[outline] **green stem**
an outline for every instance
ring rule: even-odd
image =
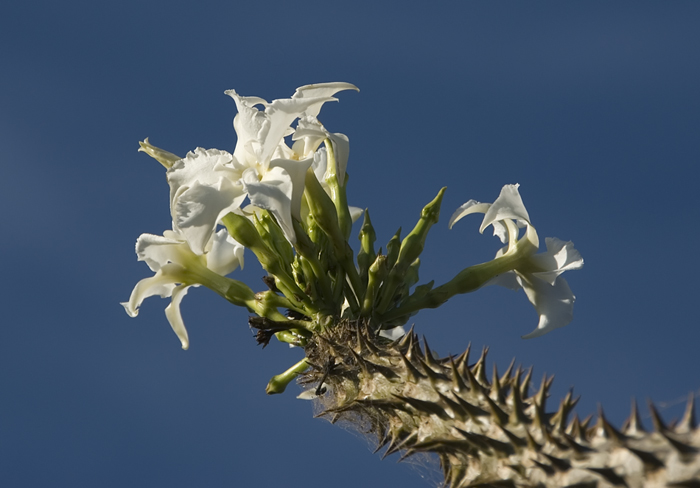
[[[266,394],[278,394],[284,392],[288,384],[296,378],[297,376],[308,368],[308,363],[306,357],[284,372],[271,378],[266,388]]]

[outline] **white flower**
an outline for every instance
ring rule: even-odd
[[[175,230],[184,236],[195,254],[202,254],[220,219],[229,212],[238,209],[247,195],[253,205],[267,210],[274,215],[290,242],[296,242],[291,218],[301,219],[300,210],[304,186],[304,175],[313,162],[314,153],[324,137],[330,137],[343,159],[343,166],[347,163],[347,139],[341,134],[328,134],[316,119],[323,103],[337,100],[332,97],[338,91],[357,88],[347,82],[300,86],[291,98],[275,100],[269,103],[258,97],[242,97],[233,90],[226,91],[235,101],[238,111],[233,123],[238,139],[233,154],[215,149],[198,148],[170,166],[167,175],[171,190],[171,211]],[[309,121],[298,130],[312,130],[313,134],[298,137],[306,139],[306,143],[295,147],[303,152],[298,152],[287,146],[283,138],[295,132],[290,125],[299,117]]]
[[[165,309],[166,316],[172,328],[179,338],[183,349],[189,348],[188,335],[180,311],[180,303],[190,287],[203,284],[214,288],[221,277],[232,272],[238,266],[243,266],[243,247],[229,236],[224,229],[212,236],[206,246],[202,255],[195,254],[182,234],[175,231],[165,231],[163,236],[148,234],[141,234],[136,243],[137,260],[144,261],[156,274],[152,277],[143,279],[137,283],[132,292],[129,301],[122,303],[127,313],[132,317],[137,316],[141,304],[145,298],[156,295],[166,298],[171,296],[171,302]]]
[[[565,242],[555,238],[545,238],[547,252],[535,254],[539,246],[539,239],[518,191],[518,185],[504,185],[499,196],[493,204],[482,203],[471,200],[460,207],[452,216],[449,222],[450,228],[463,217],[472,213],[485,213],[484,218],[480,227],[481,233],[491,224],[494,228],[494,235],[498,236],[507,246],[500,250],[496,257],[510,256],[517,258],[513,270],[495,277],[488,284],[496,284],[513,289],[522,288],[540,316],[536,330],[522,337],[527,339],[541,336],[554,329],[565,326],[572,320],[575,297],[564,278],[560,276],[564,271],[581,268],[584,260],[571,242]],[[526,227],[524,236],[519,239],[519,227]]]

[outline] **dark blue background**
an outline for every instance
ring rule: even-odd
[[[477,350],[486,344],[502,372],[514,355],[524,366],[535,365],[535,378],[556,373],[552,405],[573,385],[583,396],[577,411],[587,416],[601,401],[609,418],[620,426],[633,397],[658,401],[667,420],[683,412],[678,400],[700,389],[698,297],[700,74],[700,5],[696,2],[317,2],[125,1],[9,2],[0,14],[0,221],[2,336],[0,343],[0,481],[4,486],[141,487],[267,487],[430,486],[412,470],[370,454],[367,443],[313,416],[311,404],[295,399],[296,387],[283,396],[269,397],[263,392],[268,379],[301,358],[301,352],[276,343],[261,351],[246,325],[246,315],[203,288],[191,291],[182,306],[193,346],[183,353],[162,312],[167,300],[148,299],[137,319],[130,319],[119,304],[150,271],[134,257],[133,243],[141,232],[160,233],[170,226],[164,168],[135,149],[143,138],[180,155],[198,146],[233,150],[235,106],[223,90],[270,99],[290,96],[298,85],[328,81],[352,81],[362,91],[339,93],[340,103],[325,105],[320,118],[330,130],[347,134],[351,139],[350,203],[370,209],[382,245],[400,225],[409,230],[423,205],[447,184],[442,221],[430,234],[423,260],[421,281],[445,282],[460,268],[492,258],[500,244],[492,235],[478,235],[479,217],[466,219],[449,232],[445,222],[454,209],[470,198],[493,202],[503,184],[517,182],[539,235],[573,240],[587,262],[582,270],[565,275],[578,299],[571,325],[531,342],[519,339],[537,324],[536,314],[523,294],[489,287],[414,317],[417,329],[440,354],[461,352],[470,340]],[[261,289],[262,272],[249,253],[247,267],[236,276]]]

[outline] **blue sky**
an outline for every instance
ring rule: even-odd
[[[491,287],[454,299],[438,310],[422,312],[412,320],[440,354],[460,353],[470,341],[478,351],[485,344],[502,371],[512,359],[555,376],[552,406],[573,386],[582,397],[577,410],[584,417],[602,404],[608,417],[619,426],[626,417],[631,397],[662,402],[662,414],[669,420],[683,412],[677,400],[700,390],[698,283],[700,119],[700,5],[696,2],[351,2],[196,2],[165,1],[69,2],[10,2],[0,17],[0,178],[3,334],[0,349],[0,478],[6,486],[142,487],[237,486],[431,486],[410,468],[371,454],[365,441],[312,416],[312,405],[295,399],[296,390],[271,398],[263,393],[267,380],[301,358],[300,352],[275,343],[261,351],[247,327],[247,315],[205,289],[192,290],[182,304],[192,347],[184,353],[162,313],[167,301],[151,298],[134,320],[119,305],[149,269],[134,256],[133,243],[140,233],[160,233],[169,227],[168,190],[162,167],[135,149],[143,138],[180,155],[198,146],[233,150],[235,106],[223,90],[270,99],[289,97],[298,85],[345,80],[361,88],[324,107],[320,119],[330,130],[347,134],[351,142],[349,199],[353,205],[370,208],[380,244],[386,242],[399,226],[410,229],[424,205],[446,184],[442,218],[427,240],[420,281],[446,282],[459,269],[491,258],[500,245],[492,235],[479,235],[476,216],[447,231],[449,213],[470,198],[493,202],[503,184],[516,182],[539,234],[573,241],[585,259],[585,267],[565,276],[577,297],[573,323],[539,339],[521,340],[538,322],[524,294]],[[262,290],[261,271],[251,253],[239,278]]]

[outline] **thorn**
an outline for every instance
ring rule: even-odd
[[[609,439],[619,445],[625,445],[627,439],[624,435],[612,426],[607,420],[604,415],[603,411],[602,406],[598,405],[598,421],[596,426],[597,430],[597,435]]]
[[[483,416],[488,416],[489,413],[477,406],[471,404],[457,395],[453,391],[453,395],[459,404],[469,415],[475,422],[480,422],[476,417]]]
[[[409,360],[414,360],[416,353],[416,348],[417,336],[411,332],[410,336],[408,333],[409,338],[406,345],[404,353]]]
[[[647,452],[635,449],[628,447],[625,448],[641,460],[647,469],[654,470],[665,467],[665,464],[654,455],[654,454]]]
[[[509,385],[511,382],[511,376],[514,366],[515,362],[515,358],[513,358],[509,366],[503,375],[500,379],[500,382],[505,386]]]
[[[440,370],[440,365],[436,361],[429,347],[426,337],[423,334],[424,352],[424,356],[425,356],[424,360],[426,364],[435,369]]]
[[[389,437],[388,432],[385,432],[381,439],[379,441],[377,447],[373,450],[373,454],[375,454],[381,450],[389,441]]]
[[[456,464],[450,463],[450,470],[449,487],[457,487],[462,486],[462,480],[466,477],[467,466],[462,464]]]
[[[685,412],[676,430],[680,433],[689,433],[693,431],[697,428],[697,423],[695,415],[694,402],[694,394],[690,392],[688,399]]]
[[[455,362],[459,371],[462,376],[465,376],[464,370],[468,369],[468,364],[471,347],[471,341],[464,352],[455,358]]]
[[[417,432],[413,432],[413,433],[409,435],[404,437],[396,436],[392,437],[389,446],[383,455],[381,459],[383,459],[392,454],[398,451],[408,442],[414,437],[417,436]]]
[[[530,397],[529,393],[531,380],[534,368],[530,367],[526,375],[521,384],[520,388],[520,392],[521,398],[528,398]]]
[[[509,417],[490,397],[486,396],[485,395],[485,399],[491,411],[492,417],[496,423],[500,426],[507,425]]]
[[[528,446],[529,449],[535,452],[539,452],[541,450],[542,446],[537,443],[527,429],[525,429],[525,435]]]
[[[562,433],[565,429],[568,415],[578,402],[580,398],[579,396],[574,400],[572,400],[573,393],[573,389],[570,389],[565,398],[561,402],[559,408],[552,418],[552,424]]]
[[[361,370],[363,374],[368,375],[369,375],[369,369],[366,362],[364,358],[363,358],[351,348],[348,348],[355,361],[357,365]]]
[[[450,366],[452,370],[452,388],[454,392],[460,393],[467,390],[467,388],[464,382],[456,364],[452,357],[450,357]]]
[[[425,377],[408,359],[400,350],[399,355],[403,362],[406,369],[407,374],[410,380],[414,383],[418,383],[420,379],[425,378]]]
[[[636,400],[632,397],[631,406],[631,411],[630,415],[626,421],[623,430],[625,434],[630,434],[634,435],[646,432],[646,431],[641,423],[639,416],[638,407],[637,408]]]
[[[528,444],[526,440],[519,437],[514,434],[504,427],[503,426],[499,426],[502,431],[506,436],[509,440],[509,441],[518,452]]]
[[[450,418],[446,411],[438,405],[432,402],[421,400],[420,399],[402,396],[401,395],[391,394],[395,397],[400,400],[405,402],[418,411],[424,412],[429,414],[433,414],[441,418],[446,420]]]
[[[574,450],[576,454],[580,456],[589,452],[591,452],[594,450],[577,443],[572,437],[567,434],[561,434],[565,442],[570,448]]]
[[[566,460],[562,459],[543,453],[544,456],[549,460],[551,464],[557,471],[562,472],[566,472],[571,468],[571,464]]]
[[[510,423],[514,425],[520,425],[531,422],[524,411],[524,406],[520,394],[520,379],[522,371],[519,367],[515,377],[514,383],[511,389],[510,396],[512,407],[511,413],[509,419]]]
[[[472,443],[476,446],[484,446],[489,450],[493,452],[505,455],[509,455],[514,453],[514,448],[507,443],[496,440],[484,435],[466,432],[458,428],[454,428],[469,442]]]
[[[484,390],[480,383],[476,379],[472,371],[468,366],[464,370],[464,375],[467,377],[471,391],[475,394],[483,396],[488,396],[484,394]]]
[[[479,383],[485,386],[489,386],[488,379],[486,373],[486,357],[490,348],[484,346],[481,355],[479,359],[472,369],[474,376],[478,379]]]
[[[422,359],[418,359],[419,364],[423,369],[425,374],[428,378],[431,384],[434,388],[439,381],[445,381],[448,379],[445,375],[437,373]]]
[[[450,409],[453,413],[455,417],[461,421],[465,420],[470,416],[468,411],[464,408],[458,403],[436,390],[439,397]]]
[[[401,338],[399,340],[398,346],[397,346],[400,351],[404,349],[409,350],[410,350],[410,343],[414,335],[414,324],[413,324],[407,333]]]
[[[605,480],[614,485],[621,486],[628,486],[624,479],[620,476],[616,474],[612,468],[585,468],[587,470],[597,474],[604,478]]]
[[[536,467],[540,468],[545,474],[549,476],[553,476],[555,474],[555,470],[550,466],[539,462],[535,460],[532,460],[532,461]]]
[[[664,423],[660,415],[653,404],[652,400],[648,400],[648,405],[652,419],[653,424],[655,431],[662,433],[667,433],[668,429]]]
[[[503,403],[504,401],[503,394],[500,383],[498,375],[497,367],[494,361],[490,395],[491,395],[492,399],[498,403]]]
[[[699,450],[692,446],[679,441],[669,436],[667,432],[658,432],[663,436],[676,451],[681,454],[686,455],[695,454]]]
[[[578,442],[584,441],[583,433],[579,419],[578,415],[576,413],[572,421],[567,429],[567,433],[574,439]]]

